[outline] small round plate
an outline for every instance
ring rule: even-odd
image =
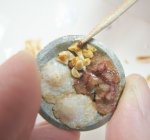
[[[69,35],[67,36],[61,37],[53,41],[47,45],[44,49],[40,51],[37,57],[37,61],[39,69],[39,72],[43,66],[50,60],[55,57],[62,51],[67,50],[67,49],[71,44],[84,38],[84,36],[80,35]],[[55,117],[53,114],[52,108],[55,105],[47,103],[43,98],[41,102],[40,114],[50,123],[56,126],[57,127],[62,128],[67,130],[71,130],[86,131],[95,129],[103,125],[110,120],[111,116],[112,116],[113,112],[103,116],[99,115],[97,117],[96,123],[91,124],[91,125],[84,128],[76,129],[69,128],[69,127],[65,125],[56,118]],[[119,84],[118,96],[120,96],[124,87],[125,83],[125,76],[123,68],[120,62],[114,53],[111,49],[107,48],[98,41],[94,39],[92,39],[87,43],[90,44],[97,48],[97,50],[103,53],[108,57],[111,59],[117,70],[121,79],[120,83]]]

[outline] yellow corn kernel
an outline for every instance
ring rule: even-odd
[[[90,65],[91,61],[89,58],[86,58],[86,60],[85,58],[83,62],[84,66],[86,66]]]
[[[76,78],[80,78],[82,75],[83,74],[79,73],[77,69],[73,67],[71,71],[72,76]]]
[[[71,66],[74,67],[79,59],[78,57],[74,57],[70,62]]]
[[[63,51],[59,53],[57,57],[57,60],[62,63],[67,64],[68,64],[69,58],[70,54],[69,56],[69,51]]]
[[[80,48],[78,46],[78,42],[74,43],[67,49],[73,52],[76,52],[80,50]]]
[[[82,51],[84,56],[88,58],[92,58],[93,56],[93,52],[90,50],[83,49],[85,50]]]
[[[93,52],[97,51],[98,50],[94,47],[88,44],[87,45],[87,49]]]
[[[78,60],[75,65],[75,68],[78,70],[82,70],[84,66],[83,64],[83,60]]]

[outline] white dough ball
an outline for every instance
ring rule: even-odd
[[[95,105],[89,97],[85,95],[77,94],[69,94],[59,99],[56,103],[53,109],[55,117],[57,118],[63,123],[71,128],[83,128],[89,125],[94,123],[96,121],[97,111],[95,107]]]

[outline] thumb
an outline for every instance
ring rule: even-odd
[[[29,138],[31,131],[33,127],[36,116],[39,109],[40,98],[39,79],[38,73],[36,67],[35,61],[33,59],[28,53],[24,52],[21,52],[14,56],[5,63],[0,66],[0,138],[4,140],[26,140]]]
[[[112,118],[108,124],[106,132],[106,140],[149,140],[150,136],[149,130],[150,128],[150,90],[145,80],[140,76],[136,75],[132,75],[128,77],[127,76],[126,85],[123,94],[120,100],[117,108]]]

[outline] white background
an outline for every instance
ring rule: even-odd
[[[30,39],[40,39],[42,46],[46,45],[51,41],[57,38],[65,35],[74,34],[87,34],[91,29],[95,25],[106,15],[112,11],[118,5],[123,1],[121,0],[12,0],[0,0],[0,63],[4,62],[8,58],[15,53],[25,47],[24,44],[25,40]],[[150,63],[144,64],[136,61],[136,57],[139,55],[150,55],[150,0],[139,0],[137,4],[134,6],[110,27],[95,37],[96,38],[108,47],[112,48],[115,52],[121,61],[125,70],[126,75],[133,73],[138,73],[146,77],[150,72]],[[105,134],[105,126],[98,129],[92,131],[81,133],[81,140],[104,140]],[[38,122],[42,121],[42,117],[38,116],[37,121]],[[129,61],[127,65],[125,61]]]

